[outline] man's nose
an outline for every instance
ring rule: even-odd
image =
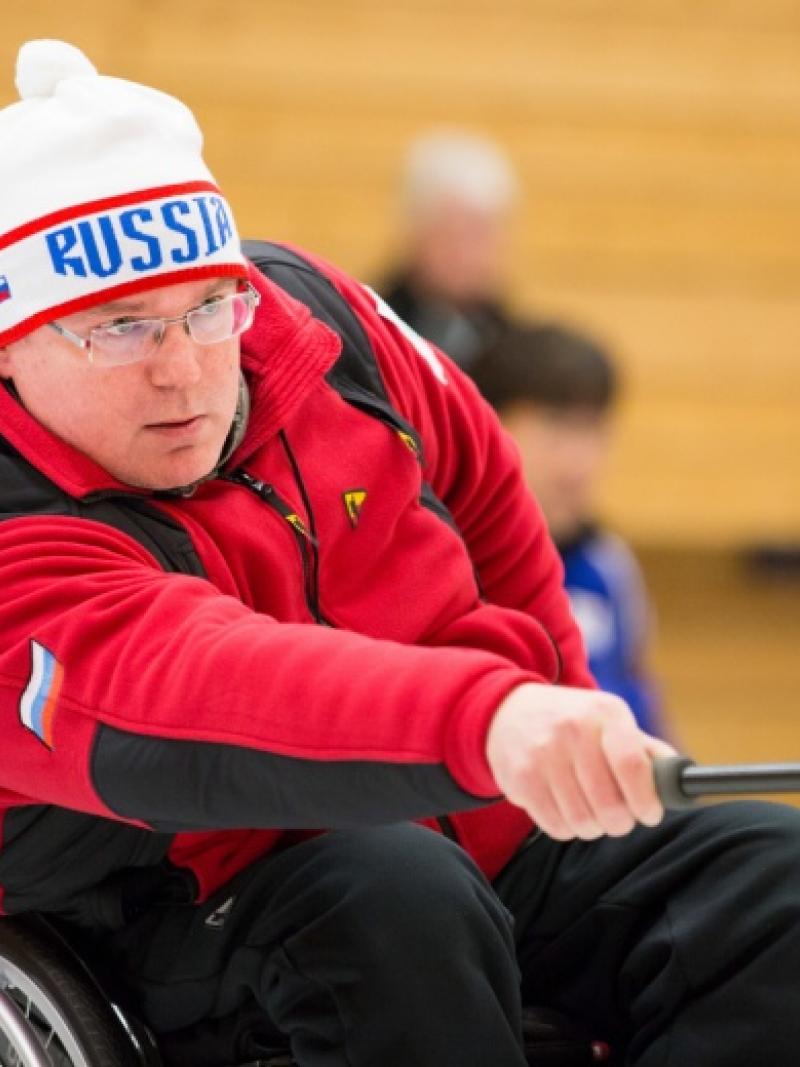
[[[153,384],[160,388],[184,388],[194,384],[200,379],[202,372],[200,361],[201,354],[200,346],[190,337],[183,322],[173,322],[165,325],[160,343],[149,359],[150,378]]]

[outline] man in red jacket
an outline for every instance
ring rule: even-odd
[[[100,77],[82,53],[59,42],[32,42],[21,50],[16,79],[22,100],[0,114],[0,612],[1,905],[6,914],[40,909],[114,959],[135,1005],[159,1036],[168,1063],[216,1063],[257,1056],[268,1026],[288,1034],[298,1064],[521,1066],[520,1003],[534,1000],[586,1019],[637,1065],[791,1063],[798,1040],[800,853],[796,812],[778,806],[740,805],[662,818],[650,761],[670,748],[640,732],[624,702],[594,689],[562,589],[559,561],[494,415],[455,366],[395,318],[379,297],[319,260],[270,245],[240,246],[230,208],[203,163],[195,120],[178,101],[132,83]]]

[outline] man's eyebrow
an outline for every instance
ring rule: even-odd
[[[101,313],[138,312],[144,310],[147,305],[141,301],[131,301],[121,300],[119,301],[113,301],[99,305],[92,309],[93,312]],[[224,284],[232,280],[228,278],[220,278],[214,280],[203,292],[200,298],[201,301],[215,292]]]
[[[139,311],[144,309],[144,305],[142,302],[134,302],[119,301],[115,302],[111,302],[96,306],[96,307],[90,310],[97,312]]]

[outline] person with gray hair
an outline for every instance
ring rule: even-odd
[[[404,238],[403,262],[380,286],[389,305],[415,330],[451,356],[463,368],[468,370],[484,346],[494,339],[506,321],[502,295],[508,224],[519,194],[519,182],[510,161],[500,147],[485,137],[458,130],[441,130],[425,134],[412,143],[407,154],[401,192],[401,215]]]

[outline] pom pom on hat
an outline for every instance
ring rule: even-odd
[[[121,296],[198,277],[246,276],[247,270],[231,211],[202,158],[202,135],[190,110],[174,97],[137,83],[101,75],[79,49],[62,41],[36,40],[21,46],[15,79],[21,100],[0,111],[0,334],[0,346],[26,335],[44,323]]]
[[[16,75],[16,85],[21,99],[25,100],[36,97],[47,97],[52,95],[60,82],[74,77],[97,76],[97,70],[84,54],[76,47],[65,42],[50,40],[29,41],[21,47],[17,60]]]

